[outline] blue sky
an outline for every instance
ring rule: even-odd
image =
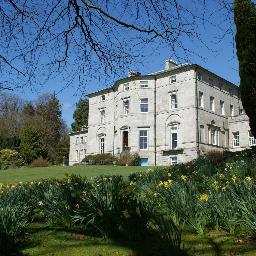
[[[239,84],[238,63],[236,56],[236,52],[233,35],[227,32],[225,32],[230,25],[233,31],[235,30],[231,19],[226,19],[225,12],[218,9],[217,1],[207,1],[208,4],[204,12],[207,18],[213,24],[207,23],[203,25],[199,25],[198,30],[203,43],[196,40],[195,41],[191,41],[184,39],[186,45],[195,54],[191,54],[186,62],[196,63],[206,68],[220,76],[236,84]],[[63,110],[63,118],[69,127],[72,122],[72,117],[75,107],[76,102],[87,93],[96,91],[110,85],[116,79],[122,78],[118,76],[113,77],[111,81],[106,82],[106,78],[98,79],[89,79],[87,83],[83,85],[83,94],[77,89],[79,82],[75,79],[69,87],[65,87],[65,82],[61,76],[58,76],[49,81],[43,86],[37,87],[32,90],[30,89],[24,89],[14,92],[26,100],[34,100],[41,94],[55,91],[62,104]],[[183,60],[177,60],[177,58],[170,53],[170,49],[163,44],[159,44],[153,47],[145,45],[140,49],[145,56],[141,61],[142,63],[134,66],[133,69],[145,74],[161,70],[164,68],[164,63],[166,59],[173,59],[180,63],[185,61]],[[130,70],[123,70],[122,74],[125,75]],[[191,1],[185,0],[188,6],[191,5]],[[182,52],[177,51],[177,56],[182,55]],[[114,13],[118,14],[118,10],[114,10]]]

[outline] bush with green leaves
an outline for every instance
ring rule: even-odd
[[[82,162],[84,162],[88,164],[103,165],[112,165],[117,162],[117,158],[113,156],[113,155],[109,153],[107,153],[103,154],[89,155],[84,158]]]
[[[126,150],[121,153],[120,157],[117,162],[117,165],[126,166],[126,165],[131,166],[139,166],[140,161],[140,157],[138,153],[132,153],[128,150]]]
[[[11,167],[14,168],[23,166],[25,163],[23,159],[19,153],[17,151],[9,149],[4,149],[0,151],[0,169],[7,169]]]

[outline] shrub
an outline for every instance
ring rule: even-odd
[[[48,160],[40,158],[40,159],[33,160],[30,166],[33,167],[48,167],[50,166],[50,162]]]
[[[139,165],[140,157],[138,153],[131,153],[128,151],[123,151],[120,156],[120,157],[117,162],[118,165],[122,165],[123,166],[127,165],[132,166],[137,166]]]
[[[24,161],[21,156],[17,151],[8,149],[4,149],[0,151],[0,169],[6,169],[10,167],[19,167],[25,164]]]
[[[115,162],[117,161],[116,157],[109,153],[105,153],[107,154],[99,154],[93,155],[89,155],[84,158],[82,162],[85,162],[89,164],[106,165],[111,165]]]

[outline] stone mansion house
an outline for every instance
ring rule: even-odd
[[[122,151],[127,150],[139,153],[141,160],[141,165],[167,165],[189,161],[196,158],[200,155],[210,151],[219,151],[228,150],[233,151],[245,149],[256,144],[256,140],[250,133],[248,118],[244,113],[239,95],[239,88],[233,84],[200,66],[195,64],[185,64],[179,65],[168,59],[165,64],[165,70],[147,75],[142,75],[137,72],[129,72],[129,76],[117,81],[113,86],[94,93],[89,94],[89,113],[88,126],[81,130],[70,134],[70,148],[69,165],[79,163],[86,155],[104,153],[110,153],[118,157]]]

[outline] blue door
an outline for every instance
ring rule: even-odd
[[[141,158],[139,164],[140,162],[140,166],[148,166],[148,158]]]

